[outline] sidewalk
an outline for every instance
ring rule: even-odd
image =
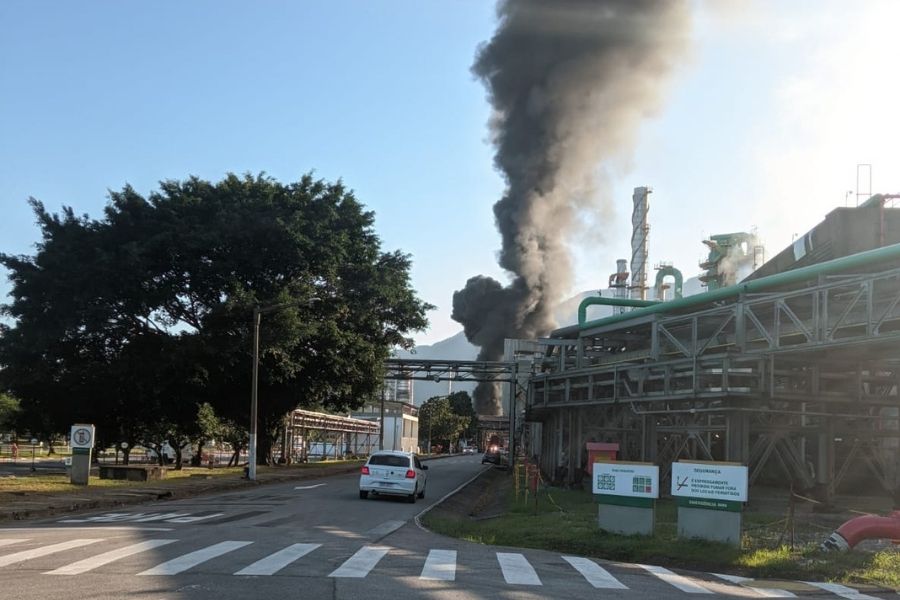
[[[0,491],[0,522],[27,520],[90,510],[114,508],[167,499],[178,499],[266,484],[312,479],[358,472],[363,461],[351,464],[345,463],[333,465],[294,467],[276,467],[260,468],[257,473],[257,481],[249,481],[238,474],[214,475],[207,469],[197,468],[187,477],[146,482],[123,482],[122,486],[106,487],[87,486],[60,492],[48,492]]]

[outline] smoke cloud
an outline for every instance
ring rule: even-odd
[[[508,287],[486,276],[470,277],[464,289],[454,292],[452,318],[462,324],[468,341],[480,347],[479,360],[501,360],[504,338],[532,338],[548,334],[556,325],[551,311],[571,287],[572,271],[567,241],[573,232],[580,213],[599,207],[594,187],[594,171],[601,162],[629,151],[639,122],[659,105],[668,75],[686,52],[689,27],[688,4],[682,0],[502,0],[498,6],[499,26],[493,38],[478,50],[473,72],[484,84],[494,111],[490,124],[497,168],[505,177],[508,189],[493,209],[502,242],[498,263],[512,275]],[[486,383],[475,389],[475,409],[480,414],[500,414],[499,385]]]

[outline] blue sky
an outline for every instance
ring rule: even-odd
[[[477,45],[490,38],[495,26],[494,5],[483,0],[267,2],[53,2],[6,0],[0,4],[0,252],[31,253],[39,235],[26,201],[32,195],[54,210],[64,205],[99,218],[108,191],[129,184],[146,194],[162,179],[263,171],[285,182],[311,171],[328,180],[341,178],[374,213],[385,249],[400,249],[413,255],[413,283],[422,298],[436,305],[430,329],[416,336],[418,343],[433,343],[461,330],[449,317],[451,294],[475,273],[503,278],[494,256],[500,245],[490,208],[503,191],[503,180],[493,169],[487,127],[490,111],[483,88],[469,73]],[[692,55],[673,76],[660,110],[644,122],[630,147],[596,170],[606,178],[596,205],[601,222],[587,234],[573,235],[570,243],[576,266],[575,292],[600,287],[628,251],[632,187],[652,186],[650,262],[671,261],[689,276],[696,274],[704,235],[757,228],[772,255],[845,201],[847,191],[856,189],[857,163],[872,163],[873,191],[900,192],[900,120],[896,115],[898,55],[892,41],[900,10],[895,2],[777,1],[693,3]]]

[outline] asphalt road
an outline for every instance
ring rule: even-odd
[[[400,600],[416,598],[465,600],[472,598],[664,598],[700,594],[722,594],[744,597],[844,597],[865,600],[872,597],[836,588],[826,591],[809,586],[800,590],[756,589],[709,574],[683,574],[635,565],[616,564],[540,551],[480,545],[433,534],[416,526],[415,516],[483,470],[479,456],[464,456],[429,462],[426,498],[414,504],[390,498],[359,500],[357,474],[273,485],[212,496],[127,507],[120,512],[71,515],[0,529],[0,598],[23,600],[74,598],[81,600],[176,600],[213,599],[230,600],[308,598]]]

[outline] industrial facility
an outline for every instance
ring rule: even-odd
[[[588,442],[618,443],[619,459],[658,463],[664,480],[678,459],[729,461],[749,465],[750,483],[769,482],[810,491],[826,502],[844,485],[896,493],[900,484],[897,461],[900,444],[900,209],[893,206],[897,195],[874,195],[858,206],[834,209],[821,223],[764,263],[764,250],[754,234],[743,232],[715,235],[704,241],[709,255],[701,265],[700,293],[686,295],[683,275],[674,265],[660,264],[655,278],[649,277],[647,252],[649,187],[635,188],[630,273],[621,259],[604,295],[585,298],[578,310],[578,322],[537,341],[538,356],[519,402],[516,429],[523,441],[525,455],[537,459],[545,475],[563,484],[578,484],[585,473]],[[606,316],[591,318],[587,311],[600,305]]]

